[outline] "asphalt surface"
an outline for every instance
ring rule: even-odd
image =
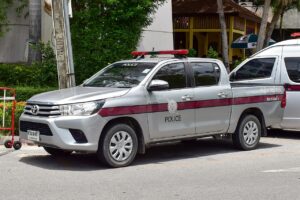
[[[154,147],[148,151],[146,155],[138,156],[132,166],[118,169],[109,169],[98,163],[93,155],[80,155],[76,154],[66,158],[53,158],[45,153],[42,148],[25,146],[19,151],[7,150],[0,146],[0,200],[7,200],[62,199],[66,200],[73,199],[123,199],[156,199],[186,199],[207,200],[211,199],[246,200],[292,200],[300,199],[300,133],[285,133],[273,133],[269,138],[262,138],[260,148],[254,151],[244,152],[235,150],[229,142],[210,139],[203,139],[194,143],[180,143]]]

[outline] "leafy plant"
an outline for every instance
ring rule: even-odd
[[[218,52],[213,49],[213,47],[209,47],[208,52],[207,58],[208,57],[209,58],[213,58],[217,59],[218,57]]]
[[[19,64],[0,64],[0,79],[1,81],[0,86],[23,86],[28,85],[38,87],[57,87],[57,72],[55,55],[52,48],[49,44],[40,44],[35,48],[40,48],[42,53],[42,61],[34,64],[30,66]]]
[[[151,24],[152,20],[151,15],[165,0],[92,0],[73,0],[74,15],[71,21],[72,42],[73,46],[76,78],[76,82],[80,83],[87,78],[110,63],[123,59],[130,58],[130,52],[135,50],[140,38],[141,34],[143,28]]]
[[[18,135],[19,124],[18,122],[21,115],[24,109],[26,103],[24,102],[19,102],[16,104],[15,117],[15,134]],[[5,127],[11,127],[11,117],[12,107],[12,103],[6,103],[5,121]],[[3,113],[3,108],[4,104],[0,102],[0,115],[2,119]],[[3,135],[9,135],[12,133],[9,131],[1,131],[0,134]],[[2,125],[2,121],[0,124]]]
[[[196,57],[197,55],[197,51],[195,49],[191,48],[190,50],[189,48],[189,52],[188,57]]]

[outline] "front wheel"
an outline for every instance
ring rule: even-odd
[[[105,164],[111,167],[124,167],[129,165],[134,159],[137,153],[138,145],[138,141],[137,136],[133,128],[126,124],[118,124],[111,127],[105,132],[103,133],[104,135],[99,144],[98,150],[97,154],[99,159]]]
[[[252,115],[247,115],[242,118],[238,124],[238,126],[235,133],[232,138],[233,140],[234,145],[238,148],[244,150],[251,150],[256,149],[259,143],[261,135],[262,130],[262,126],[260,122],[256,116]]]

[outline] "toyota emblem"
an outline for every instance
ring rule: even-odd
[[[40,109],[38,105],[34,105],[31,109],[31,112],[33,115],[37,115],[39,111],[39,109]]]

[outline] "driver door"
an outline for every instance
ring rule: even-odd
[[[168,64],[160,68],[159,70],[151,80],[162,80],[168,82],[169,86],[169,89],[161,91],[149,91],[148,94],[151,110],[148,115],[148,119],[150,132],[150,138],[155,139],[170,138],[175,137],[195,134],[195,113],[192,107],[193,102],[192,101],[194,97],[193,90],[189,85],[186,71],[188,70],[183,62],[178,62],[176,63]]]

